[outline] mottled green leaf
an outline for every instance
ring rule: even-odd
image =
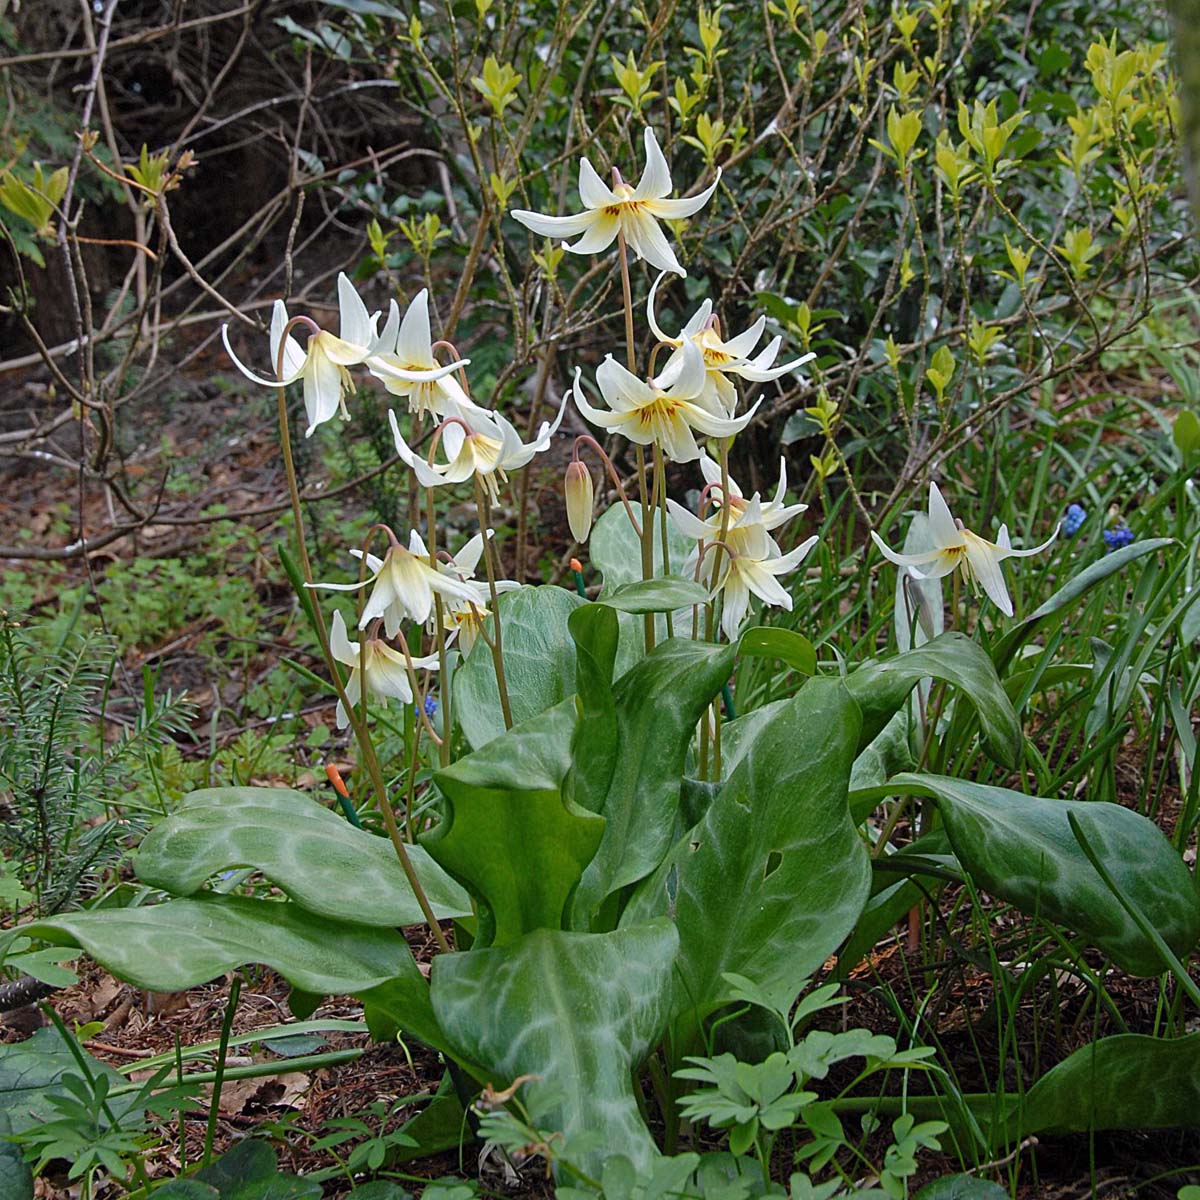
[[[566,700],[435,774],[435,781],[447,801],[447,817],[421,841],[435,860],[474,894],[481,906],[477,945],[506,944],[537,928],[561,929],[566,904],[599,845],[605,824],[604,819],[563,799],[562,784],[571,764],[570,753],[576,718],[574,701]]]
[[[243,965],[260,963],[272,968],[302,990],[318,994],[358,993],[415,968],[407,942],[394,931],[319,917],[292,903],[205,894],[152,906],[71,913],[29,923],[15,931],[56,944],[78,946],[117,977],[153,992],[185,991]]]
[[[708,589],[695,581],[672,576],[645,580],[639,579],[605,591],[599,602],[623,613],[638,614],[671,612],[707,602],[709,596]]]
[[[847,676],[846,685],[863,712],[862,749],[881,732],[918,682],[929,677],[947,682],[957,688],[960,696],[976,708],[988,754],[1004,765],[1013,767],[1019,762],[1022,736],[1019,720],[987,654],[978,644],[957,631],[941,635],[922,645],[882,662],[869,660]]]
[[[27,1041],[0,1046],[0,1121],[3,1133],[20,1133],[53,1120],[59,1115],[49,1102],[55,1095],[65,1095],[61,1082],[64,1075],[81,1073],[76,1059],[56,1029],[48,1027],[37,1030]],[[124,1078],[115,1070],[85,1054],[89,1067],[96,1077],[106,1077],[113,1086],[124,1084]],[[4,1178],[4,1156],[0,1150],[0,1181]]]
[[[588,1131],[600,1134],[605,1147],[618,1147],[642,1169],[658,1154],[633,1095],[632,1071],[659,1039],[668,1017],[671,969],[678,945],[676,930],[668,920],[602,934],[537,931],[508,946],[438,956],[432,966],[432,1002],[443,1029],[463,1055],[481,1063],[497,1088],[524,1074],[539,1076],[528,1088],[539,1093],[542,1125],[570,1136]],[[593,1173],[599,1168],[598,1154],[590,1154],[579,1165]]]
[[[231,868],[255,868],[300,906],[319,915],[371,925],[400,926],[425,922],[390,840],[361,831],[299,791],[284,788],[232,787],[207,789],[189,794],[174,815],[159,823],[143,841],[135,859],[135,869],[143,882],[178,896],[192,896],[214,873]],[[409,847],[410,858],[436,914],[441,918],[470,915],[469,897],[418,847]]]
[[[642,580],[641,544],[621,503],[613,505],[597,519],[590,535],[588,549],[591,564],[601,573],[603,582],[601,595],[606,597],[621,586]],[[671,567],[677,571],[695,544],[678,531],[673,522],[668,522],[668,554]],[[653,575],[663,576],[661,536],[656,524],[653,542]],[[641,510],[634,507],[640,522]]]
[[[1006,789],[940,776],[899,774],[887,784],[898,793],[928,796],[936,801],[957,859],[979,887],[1025,911],[1073,929],[1133,975],[1158,975],[1165,967],[1158,953],[1088,861],[1070,828],[1069,815],[1073,813],[1096,852],[1104,859],[1121,891],[1143,912],[1175,954],[1184,959],[1200,937],[1200,903],[1190,872],[1157,826],[1139,814],[1111,803],[1038,798]]]
[[[799,990],[801,983],[831,954],[853,926],[869,894],[870,868],[866,850],[850,819],[846,786],[859,739],[859,709],[838,680],[811,679],[756,735],[704,819],[681,840],[658,871],[638,889],[623,919],[632,924],[662,913],[673,913],[680,933],[677,1003],[685,1041],[711,1012],[729,998],[725,972],[743,975],[767,991]]]
[[[793,630],[766,626],[754,626],[744,632],[738,642],[738,655],[768,658],[780,661],[803,675],[810,676],[816,674],[817,660],[815,648],[809,640]]]
[[[560,702],[575,692],[575,648],[568,633],[567,620],[573,610],[584,603],[583,598],[561,587],[524,587],[500,596],[504,672],[514,724],[519,724]],[[454,714],[471,746],[476,749],[506,732],[491,651],[481,637],[455,674],[453,686]]]
[[[1007,1200],[1009,1193],[995,1182],[963,1174],[959,1174],[941,1178],[925,1185],[916,1194],[915,1200]]]
[[[595,774],[575,778],[574,799],[586,809],[600,813],[607,822],[598,852],[585,871],[573,905],[573,927],[590,928],[597,911],[611,894],[649,874],[662,861],[675,834],[681,782],[686,753],[702,714],[728,678],[733,661],[734,648],[678,638],[665,641],[619,680],[613,689],[617,754],[614,759],[609,745],[580,737],[574,751],[577,760],[597,754],[613,764],[606,782]]]

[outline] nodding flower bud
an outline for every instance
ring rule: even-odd
[[[586,542],[592,525],[594,492],[590,473],[583,462],[576,459],[571,462],[566,471],[564,486],[568,523],[573,537],[581,544]]]

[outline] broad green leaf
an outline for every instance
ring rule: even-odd
[[[452,1081],[451,1075],[447,1072],[443,1076],[436,1093],[430,1101],[401,1127],[401,1131],[418,1144],[414,1147],[399,1146],[392,1149],[392,1165],[415,1160],[448,1150],[455,1149],[473,1140],[472,1128]]]
[[[641,544],[622,505],[619,501],[598,518],[591,532],[588,549],[591,564],[601,573],[603,582],[601,597],[606,598],[620,586],[642,581]],[[677,572],[695,544],[679,532],[673,522],[668,522],[668,553],[671,569]],[[652,513],[655,524],[653,559],[655,577],[663,575],[661,536],[656,516]],[[641,510],[634,507],[640,522]]]
[[[868,896],[871,872],[866,850],[849,816],[846,787],[859,740],[860,720],[857,707],[839,680],[815,679],[782,706],[754,738],[702,822],[685,835],[659,870],[637,890],[623,921],[632,924],[662,913],[673,913],[680,933],[677,997],[684,1043],[690,1043],[699,1023],[730,997],[724,973],[740,974],[768,992],[797,990],[849,934]]]
[[[600,604],[588,604],[572,613],[567,625],[576,646],[577,720],[572,746],[572,766],[564,786],[564,794],[573,799],[577,791],[585,797],[603,795],[606,791],[620,753],[617,719],[612,686],[620,638],[620,626],[616,611]]]
[[[394,931],[319,917],[292,903],[205,894],[140,908],[100,909],[45,918],[11,931],[60,945],[79,946],[115,976],[152,992],[184,991],[244,965],[258,962],[272,968],[300,989],[317,994],[350,994],[363,991],[416,968],[406,941]]]
[[[562,785],[571,764],[571,744],[576,718],[574,700],[566,700],[435,774],[434,779],[446,800],[448,813],[436,829],[422,838],[422,844],[443,868],[463,883],[480,904],[480,925],[476,945],[506,944],[538,928],[562,929],[565,906],[601,842],[605,820],[563,798]]]
[[[54,1120],[60,1115],[48,1103],[52,1097],[66,1094],[61,1082],[64,1075],[80,1075],[80,1070],[75,1058],[56,1029],[45,1026],[23,1042],[0,1046],[0,1122],[4,1123],[3,1133],[19,1133]],[[106,1077],[114,1087],[125,1081],[119,1073],[85,1053],[89,1068],[96,1077]],[[6,1157],[0,1148],[0,1180],[4,1179]]]
[[[23,1158],[23,1149],[20,1145],[4,1140],[4,1135],[12,1133],[13,1129],[7,1112],[0,1112],[0,1195],[9,1200],[34,1200],[34,1182],[30,1166]]]
[[[652,872],[664,858],[675,835],[681,783],[686,754],[698,721],[728,678],[733,664],[734,648],[673,638],[660,645],[618,681],[612,692],[618,754],[613,759],[611,746],[590,737],[577,739],[574,754],[577,761],[595,754],[613,765],[606,781],[594,773],[575,776],[574,801],[605,818],[606,824],[598,852],[585,871],[573,904],[572,924],[576,928],[592,928],[595,913],[612,893]]]
[[[1062,1134],[1095,1130],[1125,1130],[1200,1127],[1200,1033],[1172,1040],[1128,1033],[1099,1039],[1070,1055],[1035,1083],[1015,1110],[1014,1119],[1019,1122],[1019,1136],[1045,1132]]]
[[[942,1178],[925,1185],[916,1194],[915,1200],[1008,1200],[1009,1192],[993,1181],[962,1174]]]
[[[252,1138],[237,1144],[223,1155],[198,1171],[192,1179],[170,1184],[162,1194],[168,1197],[175,1195],[170,1189],[186,1183],[197,1183],[213,1188],[221,1200],[320,1200],[323,1190],[319,1182],[279,1172],[275,1151],[263,1141]],[[192,1200],[189,1191],[178,1192],[179,1200]]]
[[[1153,538],[1138,541],[1107,554],[1078,573],[1027,617],[998,640],[992,651],[992,658],[1001,674],[1020,647],[1052,617],[1062,614],[1089,590],[1139,558],[1174,544],[1174,538]]]
[[[803,675],[810,676],[816,674],[817,664],[816,651],[809,640],[793,630],[764,626],[756,626],[748,629],[743,633],[738,643],[739,656],[752,656],[779,660]]]
[[[514,724],[519,724],[561,702],[575,692],[575,650],[566,625],[572,611],[584,603],[583,598],[561,587],[522,587],[500,596],[500,606],[504,672]],[[454,714],[474,750],[505,733],[505,729],[491,651],[481,637],[455,674],[453,686]]]
[[[1200,902],[1190,872],[1158,828],[1143,816],[1111,803],[1036,798],[1006,789],[936,775],[898,775],[887,784],[897,792],[927,796],[936,801],[957,859],[979,887],[1025,911],[1073,929],[1111,957],[1123,970],[1136,975],[1158,975],[1165,969],[1160,956],[1089,863],[1070,828],[1069,814],[1073,814],[1124,894],[1145,914],[1177,957],[1186,958],[1200,935]]]
[[[646,580],[639,579],[606,591],[599,602],[623,613],[636,614],[673,612],[694,605],[706,603],[709,597],[708,589],[695,581],[672,576]]]
[[[883,662],[868,660],[846,678],[846,685],[863,712],[862,749],[875,739],[903,704],[915,685],[923,679],[932,678],[952,684],[978,713],[985,745],[990,755],[1005,766],[1015,767],[1020,757],[1022,734],[1016,714],[987,653],[976,643],[958,632],[949,632]]]
[[[356,828],[303,793],[282,787],[209,788],[189,794],[174,815],[159,823],[143,841],[135,859],[135,869],[141,881],[178,896],[192,896],[215,873],[232,868],[252,868],[259,871],[301,907],[318,915],[364,924],[394,927],[421,923],[425,920],[390,841]],[[408,847],[409,856],[438,918],[462,917],[471,914],[469,898],[418,846]]]
[[[644,1170],[658,1153],[640,1114],[633,1089],[632,1072],[661,1036],[668,1017],[672,965],[679,943],[674,926],[666,920],[601,934],[537,931],[508,946],[438,956],[433,962],[431,989],[435,1011],[448,1037],[464,1056],[483,1064],[497,1088],[527,1074],[539,1077],[526,1086],[541,1097],[541,1126],[564,1131],[567,1137],[589,1131],[602,1135],[602,1145],[618,1148]],[[578,1165],[595,1175],[601,1164],[595,1152]]]

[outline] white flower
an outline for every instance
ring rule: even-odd
[[[766,604],[792,611],[793,599],[779,582],[778,576],[796,569],[819,539],[814,534],[787,554],[782,554],[764,527],[759,499],[756,495],[747,503],[743,512],[727,530],[721,547],[713,547],[706,555],[720,554],[720,572],[712,594],[724,593],[721,627],[729,641],[735,640],[748,612],[751,594],[757,596]],[[673,501],[667,500],[668,508],[673,521],[684,535],[710,544],[713,539],[708,525]]]
[[[353,707],[361,700],[364,679],[368,698],[378,700],[384,708],[390,697],[408,705],[413,699],[408,663],[403,653],[376,638],[367,638],[360,662],[360,645],[349,638],[346,626],[340,612],[334,612],[330,635],[330,651],[335,659],[352,668],[345,689],[346,697]],[[437,669],[438,663],[436,655],[411,658],[412,669]],[[344,729],[349,723],[349,716],[343,702],[339,698],[336,714],[337,729]]]
[[[1058,526],[1046,542],[1028,550],[1016,550],[1012,548],[1007,526],[1001,526],[995,544],[967,529],[954,519],[936,484],[930,482],[928,528],[934,549],[919,554],[903,554],[892,551],[873,530],[871,536],[887,559],[903,567],[928,569],[913,571],[922,578],[941,578],[958,569],[977,592],[980,587],[1005,615],[1011,617],[1013,609],[1000,564],[1007,557],[1029,557],[1047,548],[1057,538]]]
[[[507,483],[507,472],[523,468],[536,454],[546,451],[561,422],[566,405],[565,397],[553,422],[543,422],[534,440],[526,445],[511,423],[500,414],[487,411],[472,404],[467,408],[448,401],[440,439],[448,460],[444,463],[429,462],[417,455],[403,439],[394,411],[388,413],[398,456],[414,471],[422,487],[434,487],[440,484],[462,482],[478,475],[493,503],[498,500],[498,479]]]
[[[475,589],[475,598],[467,601],[452,598],[443,610],[443,625],[448,634],[447,642],[457,637],[461,653],[465,656],[470,653],[479,635],[481,625],[490,614],[490,587],[486,580],[477,582],[474,577],[483,549],[483,534],[475,534],[453,557],[452,564],[441,564],[440,569],[447,573],[452,572],[459,580]],[[494,585],[498,594],[521,587],[517,581],[497,580]],[[489,540],[495,532],[488,530]]]
[[[657,324],[654,311],[656,291],[664,276],[660,274],[651,289],[647,302],[647,318],[657,340],[675,347],[658,379],[664,385],[669,385],[683,370],[683,343],[689,339],[695,341],[703,353],[707,376],[706,385],[697,401],[714,412],[731,415],[736,408],[737,398],[735,387],[727,376],[734,375],[751,382],[767,382],[783,376],[815,358],[815,354],[809,353],[782,365],[772,366],[782,345],[782,336],[775,336],[757,356],[750,357],[765,329],[766,317],[761,317],[746,331],[727,340],[720,338],[710,301],[706,300],[688,321],[677,337],[669,337]]]
[[[409,412],[443,414],[451,402],[468,409],[476,408],[452,373],[469,364],[470,359],[460,359],[445,366],[435,361],[428,305],[428,290],[423,288],[412,300],[401,323],[398,307],[392,302],[387,325],[379,340],[379,349],[366,362],[368,369],[384,386],[389,393],[409,399]]]
[[[390,547],[384,559],[368,554],[367,565],[372,573],[365,581],[348,584],[311,584],[315,588],[339,591],[355,591],[370,583],[375,584],[363,610],[359,628],[366,628],[373,619],[382,618],[387,637],[395,637],[405,617],[421,625],[427,621],[433,606],[433,593],[469,601],[477,596],[473,586],[432,566],[424,543],[418,532],[412,530],[408,549],[398,543]],[[351,552],[361,557],[360,550]]]
[[[588,402],[581,386],[581,371],[577,368],[572,393],[581,414],[593,424],[618,431],[631,441],[641,445],[658,444],[672,461],[684,462],[696,460],[700,454],[693,431],[716,437],[728,437],[740,432],[753,417],[757,404],[740,418],[719,417],[695,401],[705,384],[705,370],[702,355],[695,342],[689,341],[684,345],[684,368],[669,388],[662,386],[660,380],[642,381],[608,355],[597,370],[596,381],[611,411],[607,412],[593,408]]]
[[[667,199],[673,189],[669,168],[651,128],[645,128],[646,167],[636,187],[631,187],[619,178],[612,189],[603,182],[586,156],[579,161],[579,193],[585,211],[570,216],[549,216],[525,210],[513,210],[511,215],[536,234],[557,239],[580,235],[579,240],[564,247],[577,254],[596,254],[608,248],[621,231],[629,248],[655,268],[687,276],[658,223],[659,219],[675,220],[690,217],[705,205],[718,184],[721,173],[705,191],[686,199]]]
[[[370,314],[345,274],[340,272],[338,279],[340,317],[339,336],[324,330],[311,334],[304,348],[289,334],[284,347],[282,378],[264,378],[249,370],[235,355],[230,344],[227,325],[223,325],[221,332],[226,349],[238,369],[255,384],[274,388],[303,379],[304,401],[308,423],[305,436],[311,436],[317,427],[340,413],[343,419],[350,419],[344,405],[344,394],[356,390],[348,368],[363,362],[377,350],[380,340],[376,332],[379,313]],[[283,301],[275,301],[270,332],[271,369],[273,374],[278,366],[280,345],[289,317]]]
[[[762,526],[768,531],[778,528],[794,517],[806,511],[809,506],[802,504],[786,505],[785,500],[787,485],[786,462],[781,455],[779,480],[774,498],[766,503],[760,502],[758,492],[751,499],[758,502]],[[706,523],[712,531],[711,536],[719,536],[721,518],[719,508],[724,502],[721,487],[721,471],[719,463],[702,451],[699,460],[699,465],[710,495],[718,506],[718,510]],[[745,513],[748,503],[735,479],[727,474],[726,480],[729,491],[729,504],[731,520],[736,520]]]

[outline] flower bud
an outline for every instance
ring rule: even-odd
[[[571,462],[566,471],[564,487],[568,522],[573,537],[581,544],[586,542],[592,525],[594,492],[590,473],[584,463],[576,459]]]

